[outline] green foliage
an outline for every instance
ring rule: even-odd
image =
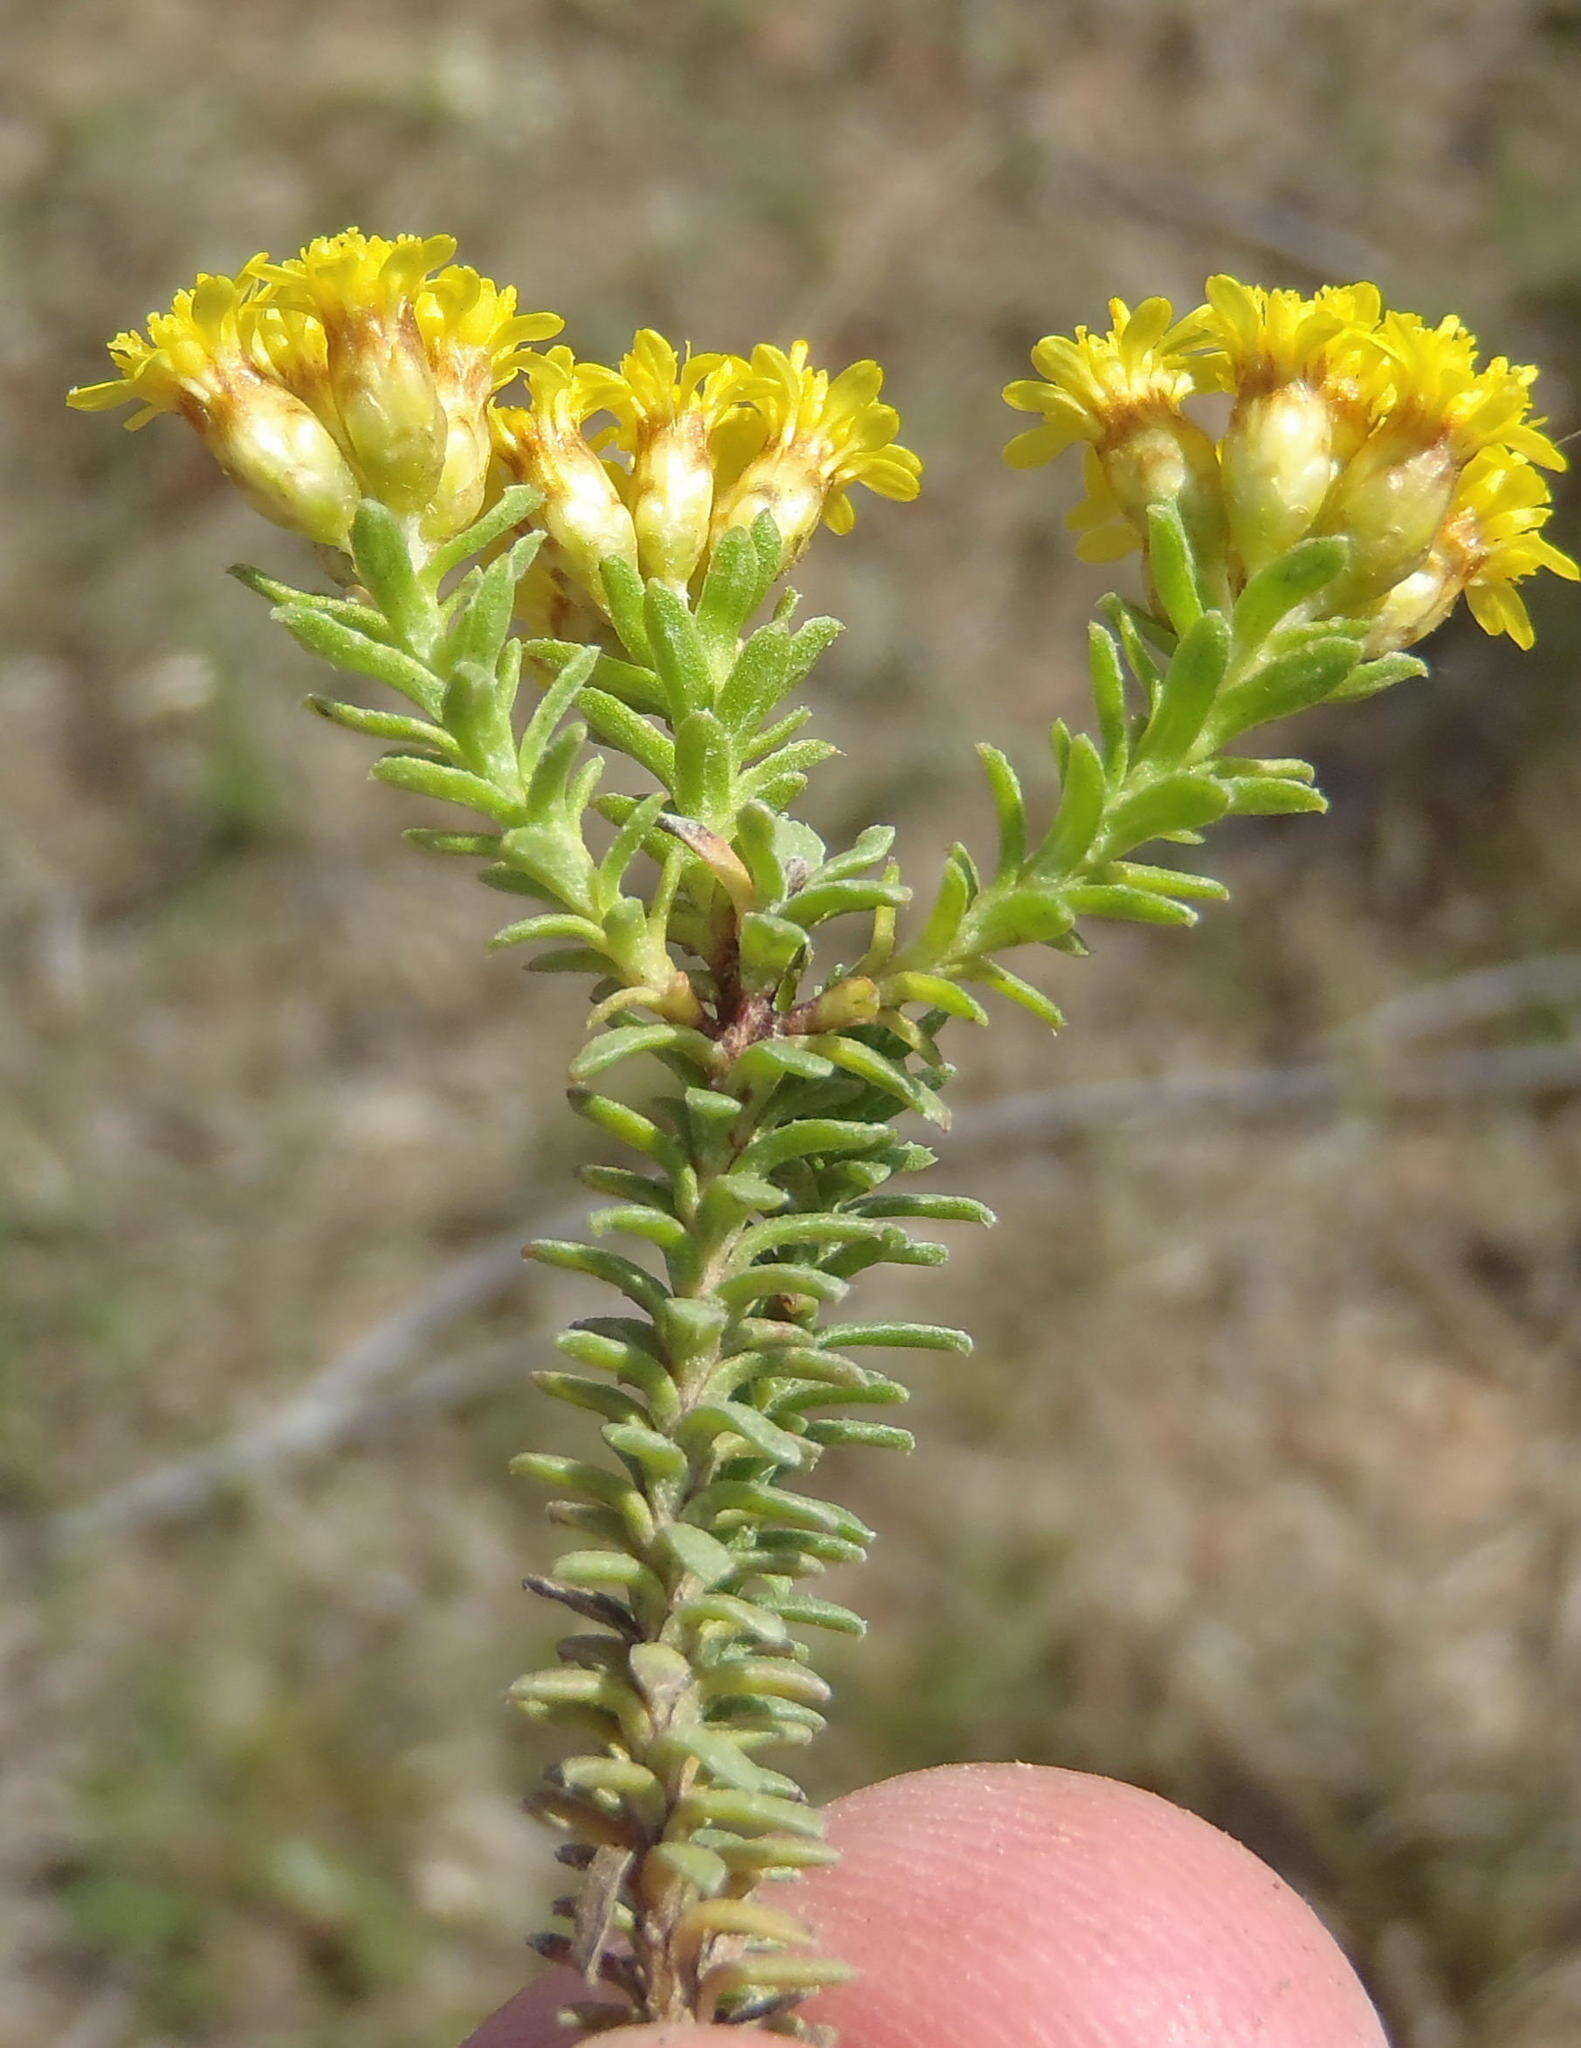
[[[1224,890],[1212,879],[1136,855],[1151,842],[1192,845],[1220,817],[1322,809],[1306,763],[1223,751],[1248,726],[1324,701],[1366,695],[1420,669],[1401,657],[1364,663],[1358,633],[1306,623],[1301,607],[1343,567],[1343,542],[1307,541],[1254,578],[1230,614],[1208,602],[1184,527],[1171,509],[1150,520],[1158,617],[1112,599],[1089,644],[1097,740],[1055,726],[1049,739],[1061,790],[1051,818],[1034,824],[1017,770],[997,747],[979,748],[998,830],[991,866],[953,846],[925,912],[900,926],[911,899],[882,826],[833,851],[788,809],[829,745],[798,736],[808,711],[781,708],[838,630],[833,621],[752,623],[782,559],[772,521],[724,537],[695,602],[613,560],[604,566],[608,624],[595,645],[512,637],[513,593],[539,537],[509,538],[526,498],[426,565],[389,515],[365,506],[353,532],[358,571],[371,600],[303,594],[244,571],[298,640],[342,668],[398,691],[410,712],[313,697],[321,716],[391,746],[372,772],[390,786],[480,815],[486,829],[415,828],[413,844],[485,861],[481,879],[534,905],[494,936],[540,969],[593,977],[592,1035],[570,1064],[572,1106],[638,1163],[587,1167],[593,1242],[540,1241],[528,1255],[620,1296],[616,1313],[584,1316],[559,1341],[573,1371],[539,1370],[539,1391],[596,1418],[603,1461],[528,1451],[512,1469],[550,1490],[549,1516],[571,1545],[529,1586],[577,1617],[555,1667],[525,1675],[511,1691],[522,1713],[565,1728],[574,1752],[550,1767],[536,1801],[581,1884],[539,1949],[579,1969],[601,1997],[576,2013],[584,2027],[695,2014],[797,2032],[796,2003],[841,1968],[810,1954],[795,1920],[750,1903],[753,1885],[826,1859],[818,1816],[763,1752],[812,1739],[828,1705],[807,1632],[861,1633],[859,1616],[810,1592],[807,1581],[862,1556],[873,1532],[807,1484],[828,1450],[910,1448],[908,1432],[865,1412],[905,1401],[906,1387],[865,1360],[876,1349],[964,1352],[964,1334],[924,1324],[828,1320],[860,1274],[876,1264],[935,1265],[946,1255],[907,1225],[993,1222],[981,1203],[905,1184],[934,1155],[893,1129],[908,1112],[947,1127],[940,1031],[952,1020],[986,1022],[974,985],[1060,1024],[1054,1003],[1001,957],[1030,946],[1078,957],[1101,920],[1187,925]],[[645,1110],[603,1091],[635,1062],[662,1069],[666,1084]],[[646,795],[595,794],[606,764],[588,734],[650,784]],[[542,686],[530,716],[514,715],[524,672]],[[847,950],[826,958],[830,926]]]

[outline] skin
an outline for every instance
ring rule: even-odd
[[[842,1860],[773,1898],[811,1924],[824,1950],[857,1965],[859,1977],[808,2002],[805,2015],[838,2025],[843,2048],[1388,2048],[1381,2025],[1358,1979],[1313,1913],[1269,1868],[1222,1832],[1152,1794],[1100,1777],[1029,1765],[984,1764],[943,1768],[888,1780],[833,1803],[828,1829]],[[552,2012],[573,1990],[565,1975],[525,1991],[484,2024],[463,2048],[565,2048]],[[621,2048],[724,2048],[763,2037],[756,2030],[664,2026],[623,2029],[602,2038]]]

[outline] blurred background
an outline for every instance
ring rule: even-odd
[[[1463,312],[1493,349],[1540,362],[1559,433],[1581,420],[1581,6],[1520,0],[809,0],[638,6],[615,0],[9,1],[0,96],[0,398],[8,416],[0,824],[3,1480],[7,1545],[0,1818],[4,2048],[447,2048],[522,1978],[549,1850],[517,1808],[541,1754],[500,1701],[550,1630],[516,1583],[549,1555],[535,1502],[504,1479],[508,1454],[561,1423],[523,1380],[581,1297],[520,1267],[518,1243],[565,1208],[588,1139],[559,1094],[580,1018],[565,993],[481,952],[497,906],[466,875],[400,844],[414,801],[366,783],[367,745],[300,716],[311,667],[221,569],[239,556],[301,574],[292,544],[247,514],[185,432],[160,423],[139,444],[61,407],[65,386],[100,375],[101,343],[191,278],[338,227],[457,232],[466,258],[566,315],[578,349],[608,358],[642,322],[713,347],[808,335],[822,361],[878,355],[930,476],[917,507],[865,504],[854,536],[816,547],[803,583],[850,631],[821,671],[822,723],[846,751],[814,794],[826,829],[891,818],[915,869],[962,825],[988,830],[968,742],[987,735],[1036,769],[1050,716],[1081,713],[1081,623],[1103,586],[1062,532],[1075,469],[1011,478],[997,393],[1036,337],[1156,290],[1193,302],[1213,269],[1274,285],[1375,277],[1400,304]],[[1402,2048],[1558,2048],[1581,2031],[1581,1384],[1580,613],[1555,584],[1527,658],[1457,622],[1435,642],[1435,679],[1304,726],[1336,814],[1220,830],[1212,859],[1236,895],[1193,936],[1121,930],[1055,976],[1073,1028],[1056,1043],[1010,1016],[961,1046],[963,1115],[941,1182],[986,1195],[1008,1220],[905,1292],[910,1312],[975,1328],[974,1360],[916,1362],[916,1457],[833,1453],[828,1476],[884,1534],[873,1567],[834,1591],[875,1618],[871,1640],[839,1652],[836,1730],[809,1761],[816,1794],[949,1758],[1051,1760],[1142,1782],[1232,1829],[1304,1891],[1350,1949]]]

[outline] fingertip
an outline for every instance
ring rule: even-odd
[[[978,2048],[1194,2048],[1387,2048],[1379,2021],[1355,1974],[1313,1912],[1268,1866],[1216,1828],[1153,1794],[1111,1780],[1045,1767],[1000,1764],[950,1767],[889,1780],[836,1801],[828,1818],[841,1861],[795,1888],[795,1908],[859,1976],[809,2002],[808,2015],[836,2024],[854,2048],[946,2048],[968,2039]]]

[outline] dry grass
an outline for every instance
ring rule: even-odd
[[[0,2040],[88,2048],[446,2048],[518,1975],[546,1852],[514,1809],[533,1757],[494,1703],[545,1625],[513,1587],[543,1542],[500,1468],[544,1418],[516,1388],[402,1419],[322,1467],[227,1502],[197,1527],[98,1545],[45,1575],[37,1518],[268,1413],[336,1349],[413,1298],[444,1260],[528,1212],[579,1145],[554,1084],[576,1022],[559,997],[478,956],[489,903],[396,842],[397,801],[362,784],[359,747],[298,718],[306,668],[216,569],[238,553],[288,563],[172,429],[134,446],[57,408],[101,340],[189,275],[339,224],[444,226],[603,352],[640,320],[732,345],[806,329],[826,355],[880,354],[931,474],[917,509],[875,508],[814,563],[809,594],[852,624],[827,670],[825,723],[847,752],[820,800],[826,819],[893,816],[917,860],[976,797],[963,763],[979,725],[1024,755],[1077,693],[1072,651],[1095,584],[1069,561],[1053,488],[999,475],[997,390],[1034,334],[1091,315],[1109,292],[1190,291],[1216,266],[1280,282],[1366,270],[1433,311],[1458,303],[1511,349],[1552,362],[1551,409],[1576,417],[1581,24],[1572,5],[1203,0],[803,0],[795,7],[460,0],[449,7],[66,0],[8,21],[0,163],[8,290],[0,324],[15,458],[2,535],[13,623],[0,682],[0,921],[11,966],[0,1043],[6,1273],[0,1328],[14,1550],[3,1645],[9,1778],[0,1820],[8,1973]],[[1559,1095],[1519,1107],[1106,1136],[976,1172],[1010,1222],[923,1290],[981,1333],[971,1365],[920,1367],[918,1457],[848,1482],[886,1538],[855,1598],[881,1625],[843,1664],[843,1725],[816,1763],[821,1790],[940,1757],[1011,1754],[1078,1763],[1156,1785],[1239,1831],[1331,1913],[1406,2048],[1559,2048],[1581,2021],[1575,1700],[1581,1673],[1581,1524],[1575,1487],[1581,1107]],[[968,1047],[970,1090],[1310,1056],[1331,1026],[1437,974],[1573,945],[1581,899],[1574,612],[1527,662],[1452,631],[1433,688],[1311,730],[1339,816],[1226,834],[1217,857],[1238,898],[1194,939],[1123,935],[1065,981],[1074,1030],[1055,1050],[1013,1024]],[[511,1334],[511,1303],[454,1332],[458,1356]]]

